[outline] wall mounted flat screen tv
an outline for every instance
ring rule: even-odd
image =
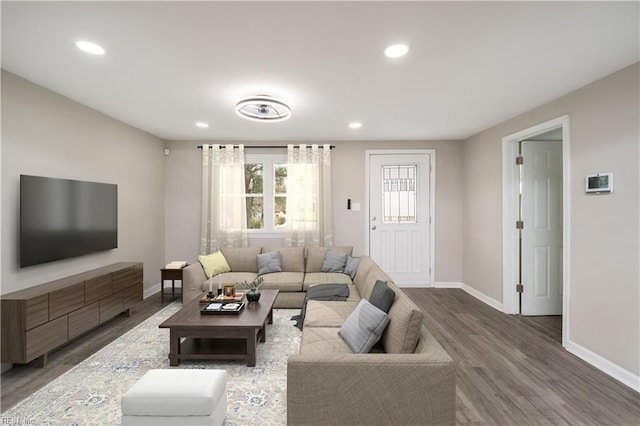
[[[20,266],[25,267],[67,258],[76,257],[91,253],[117,248],[118,231],[117,226],[117,185],[113,184],[90,182],[25,175],[20,175]]]

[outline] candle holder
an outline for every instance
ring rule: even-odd
[[[234,297],[236,293],[236,288],[235,284],[225,284],[223,287],[223,293],[225,297]]]

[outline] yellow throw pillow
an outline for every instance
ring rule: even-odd
[[[225,272],[229,272],[231,269],[221,251],[216,252],[208,255],[201,255],[197,257],[203,268],[206,276],[208,277],[217,275]]]

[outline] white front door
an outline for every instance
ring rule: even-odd
[[[562,262],[563,255],[562,224],[562,183],[563,179],[562,166],[562,142],[556,141],[520,141],[523,160],[521,181],[522,187],[522,196],[521,201],[523,226],[522,233],[522,258],[521,262],[523,290],[522,297],[522,315],[562,315],[562,277],[563,273]]]
[[[422,150],[409,153],[384,153],[368,152],[369,180],[369,254],[393,280],[399,286],[431,286],[431,245],[432,187],[431,164],[434,154],[429,150]]]

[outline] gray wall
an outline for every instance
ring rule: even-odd
[[[640,296],[639,199],[640,179],[638,163],[640,153],[639,66],[635,64],[556,100],[489,129],[464,141],[463,282],[495,300],[502,301],[502,137],[566,114],[570,115],[570,231],[569,334],[569,342],[601,356],[636,375],[640,374]],[[587,196],[584,191],[584,176],[595,172],[614,172],[615,192],[605,196]]]
[[[119,261],[144,261],[145,288],[160,283],[159,268],[164,265],[164,170],[163,141],[159,139],[3,70],[2,75],[2,187],[1,198],[2,208],[1,249],[2,271],[1,294],[7,293]],[[118,218],[119,232],[117,249],[20,269],[18,265],[19,195],[19,174],[29,174],[53,177],[113,183],[118,185]]]
[[[334,241],[336,245],[353,245],[355,255],[365,254],[366,225],[365,210],[366,193],[365,176],[365,153],[367,149],[402,149],[419,148],[436,150],[436,174],[435,261],[435,280],[439,282],[460,282],[462,278],[462,144],[458,141],[363,142],[359,141],[340,141],[331,143],[337,147],[332,150],[332,168]],[[169,141],[166,146],[171,149],[166,164],[166,216],[167,260],[176,259],[192,261],[197,258],[200,222],[200,189],[201,151],[196,148],[201,142]],[[354,202],[361,202],[362,210],[358,212],[346,209],[346,201],[349,197]],[[268,150],[272,153],[285,151]],[[256,143],[244,142],[248,146]]]

